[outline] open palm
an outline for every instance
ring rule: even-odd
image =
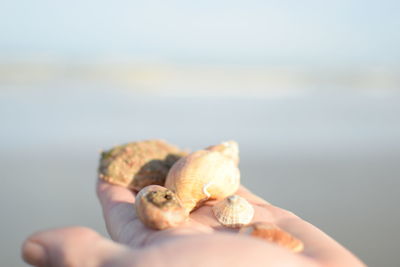
[[[359,260],[332,239],[315,227],[296,216],[292,213],[274,206],[270,204],[241,187],[237,193],[248,200],[255,207],[255,215],[253,221],[265,221],[274,223],[304,242],[305,250],[296,254],[286,249],[259,239],[237,234],[237,230],[227,228],[220,225],[212,214],[211,207],[214,203],[210,201],[190,214],[190,219],[180,227],[159,231],[150,229],[143,225],[136,215],[134,207],[135,194],[128,189],[99,181],[97,185],[97,193],[101,203],[108,233],[113,241],[106,239],[89,229],[81,227],[73,227],[47,231],[35,234],[24,243],[23,250],[23,257],[28,263],[38,266],[165,266],[173,267],[200,266],[214,267],[239,266],[364,266]]]

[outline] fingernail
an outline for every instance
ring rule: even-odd
[[[45,248],[41,245],[33,241],[26,241],[23,245],[22,252],[22,256],[25,261],[29,264],[40,267],[44,267],[48,266],[47,263],[47,254]]]

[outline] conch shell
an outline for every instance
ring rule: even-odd
[[[167,174],[172,165],[182,156],[187,154],[174,146],[169,144],[162,140],[145,140],[147,141],[135,142],[115,147],[107,151],[102,152],[100,161],[99,174],[99,178],[108,182],[130,188],[138,191],[144,187],[151,184],[164,185]]]
[[[170,190],[161,186],[155,185],[150,185],[140,190],[136,197],[135,207],[138,218],[147,226],[154,229],[161,230],[177,226],[187,219],[187,213],[174,193]]]
[[[231,141],[227,141],[220,144],[207,147],[206,150],[212,151],[216,151],[221,153],[225,156],[232,159],[235,163],[237,166],[239,163],[239,149],[238,144],[236,141],[230,140]]]
[[[281,229],[277,226],[271,223],[263,222],[257,222],[242,228],[239,233],[248,235],[263,239],[267,241],[271,242],[284,247],[293,251],[294,252],[300,252],[303,250],[304,246],[302,242],[287,232]]]
[[[167,175],[165,186],[175,192],[178,197],[182,202],[188,213],[208,199],[222,199],[233,194],[238,190],[240,183],[240,172],[234,161],[230,158],[217,151],[204,150],[200,150],[183,157],[174,164]]]
[[[237,195],[233,195],[226,198],[215,204],[212,208],[213,213],[217,219],[222,225],[233,228],[242,227],[240,226],[246,225],[250,223],[254,215],[254,209],[250,203],[245,199]]]

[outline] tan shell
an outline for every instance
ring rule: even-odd
[[[209,199],[222,199],[233,194],[238,190],[240,183],[240,172],[233,160],[225,156],[220,152],[205,150],[200,150],[183,157],[175,163],[169,172],[164,186],[174,191],[182,202],[188,213],[205,201]]]
[[[151,185],[146,187],[145,187],[137,194],[135,202],[135,207],[138,218],[148,227],[159,230],[165,229],[177,226],[187,219],[187,213],[174,193],[166,188],[156,185]]]
[[[115,147],[107,151],[102,152],[100,161],[99,174],[99,178],[110,183],[119,185],[133,189],[138,191],[145,186],[152,184],[164,185],[167,174],[172,165],[182,156],[186,154],[174,146],[169,144],[162,140],[145,140],[147,141],[135,142]]]
[[[277,226],[271,223],[263,222],[257,222],[242,228],[239,233],[244,234],[250,235],[255,237],[260,238],[284,247],[293,251],[294,252],[299,252],[303,250],[304,247],[303,242],[293,236],[289,233],[281,229]]]
[[[232,140],[230,140],[217,145],[214,145],[206,148],[206,150],[212,151],[216,151],[221,153],[225,156],[232,159],[235,163],[237,166],[239,163],[239,147],[237,142]]]
[[[228,197],[221,201],[215,204],[212,208],[214,214],[217,219],[221,224],[225,226],[234,228],[249,224],[254,216],[254,209],[252,205],[244,198],[237,195],[233,195]]]

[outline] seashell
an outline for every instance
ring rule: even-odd
[[[271,223],[263,222],[257,222],[242,228],[239,233],[248,235],[260,238],[291,250],[294,252],[299,252],[303,250],[304,247],[303,242],[293,236],[289,233],[281,229],[277,226]]]
[[[176,147],[161,140],[145,140],[147,141],[134,142],[112,148],[108,151],[102,152],[100,161],[99,172],[99,178],[110,183],[119,185],[133,189],[138,191],[144,187],[151,184],[164,185],[167,174],[172,165],[180,158],[186,154]]]
[[[183,222],[187,219],[187,214],[180,201],[172,191],[164,187],[157,185],[150,185],[140,190],[136,197],[135,203],[135,207],[138,218],[148,227],[159,230],[175,227]]]
[[[233,194],[238,190],[240,183],[240,172],[233,160],[225,156],[220,152],[205,150],[200,150],[181,158],[175,163],[170,170],[166,179],[165,187],[174,191],[183,204],[188,213],[208,199],[221,199]]]
[[[216,151],[221,153],[225,156],[232,159],[235,163],[237,166],[239,163],[239,149],[238,144],[236,141],[230,140],[231,141],[227,141],[220,144],[207,147],[206,150],[212,151]]]
[[[215,204],[212,208],[214,214],[217,219],[221,224],[225,226],[234,228],[249,224],[254,216],[254,209],[252,205],[244,198],[237,195],[232,195]]]

